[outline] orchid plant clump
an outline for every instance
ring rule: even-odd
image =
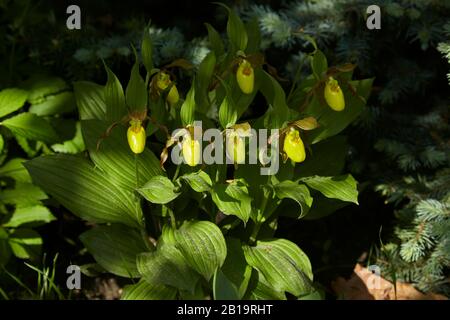
[[[287,292],[291,298],[320,298],[321,294],[314,284],[313,269],[307,256],[298,245],[288,240],[274,237],[279,216],[314,219],[330,213],[346,204],[357,203],[357,184],[351,175],[342,174],[347,146],[344,136],[339,135],[364,109],[373,79],[352,80],[353,65],[329,67],[325,57],[311,38],[311,75],[295,80],[287,96],[273,67],[268,64],[260,50],[260,36],[257,21],[242,22],[235,12],[228,9],[227,42],[211,25],[207,24],[210,51],[196,69],[186,60],[178,60],[158,68],[153,65],[151,37],[145,33],[125,90],[113,71],[105,66],[108,78],[105,86],[86,81],[75,82],[74,87],[87,154],[42,156],[25,164],[35,183],[62,205],[79,217],[96,225],[81,235],[81,240],[100,266],[114,275],[140,280],[124,288],[123,299],[286,299]],[[261,170],[279,155],[280,161],[277,170],[262,175]],[[228,161],[206,161],[205,154],[217,157],[224,155]],[[255,156],[251,151],[252,139],[257,139]],[[179,164],[172,161],[174,151],[182,160]],[[262,105],[254,102],[257,94],[266,102]],[[271,134],[250,134],[270,129]],[[216,129],[216,134],[206,135],[208,129]],[[226,143],[216,143],[222,135]],[[142,78],[143,65],[147,74]]]

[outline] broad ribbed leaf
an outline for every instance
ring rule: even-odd
[[[3,165],[0,169],[0,177],[8,177],[14,179],[15,181],[22,182],[30,182],[31,178],[28,173],[23,164],[23,163],[28,160],[20,158],[19,158],[14,158],[9,161]]]
[[[225,275],[220,269],[217,269],[214,275],[213,282],[213,294],[215,300],[239,300],[239,296],[238,291],[236,287]]]
[[[191,89],[188,91],[187,96],[181,107],[180,115],[183,127],[184,126],[192,125],[194,121],[195,105],[195,87],[196,86],[192,85]]]
[[[320,79],[327,70],[328,69],[328,65],[327,60],[324,54],[319,50],[317,50],[311,58],[311,67],[316,78],[316,79]]]
[[[30,183],[25,182],[23,183],[16,183],[13,189],[9,189],[3,190],[0,194],[0,203],[9,204],[15,204],[25,206],[39,204],[41,200],[47,199],[47,195],[38,187]]]
[[[138,168],[139,186],[141,186],[151,178],[151,177],[162,174],[159,161],[153,153],[149,149],[145,149],[143,153],[135,156],[130,149],[127,141],[126,128],[121,126],[114,128],[109,136],[102,140],[99,148],[97,151],[97,143],[102,135],[106,132],[108,126],[106,122],[95,120],[86,120],[81,123],[84,139],[91,158],[96,165],[107,173],[112,181],[125,189],[131,190],[135,188],[137,184],[136,175],[136,158]]]
[[[84,140],[83,139],[81,127],[81,123],[77,121],[76,126],[76,131],[74,137],[70,140],[64,141],[63,143],[59,144],[55,144],[50,147],[56,152],[63,153],[76,154],[84,150],[85,148]]]
[[[41,236],[35,231],[31,229],[21,228],[17,228],[11,233],[9,237],[8,242],[14,255],[18,258],[23,259],[35,259],[39,257],[41,252],[42,240]]]
[[[34,114],[30,113],[21,113],[2,122],[0,124],[8,128],[16,135],[32,140],[41,141],[49,143],[53,143],[59,140],[58,136],[53,128],[47,121],[40,117]]]
[[[284,239],[275,239],[277,240],[258,241],[256,247],[246,246],[243,247],[246,259],[249,264],[263,274],[269,284],[277,291],[285,291],[297,296],[310,292],[312,288],[312,280],[313,276],[310,261],[304,252],[296,244]]]
[[[317,190],[327,197],[355,203],[358,204],[358,196],[357,183],[355,179],[349,174],[345,175],[332,177],[326,177],[316,176],[303,178],[300,180],[304,182],[311,188]]]
[[[210,51],[202,61],[199,66],[198,71],[196,75],[195,82],[195,103],[199,106],[200,110],[207,111],[210,104],[208,100],[209,85],[213,76],[216,63],[216,56],[214,51]]]
[[[83,219],[94,222],[116,222],[135,227],[140,225],[142,221],[142,212],[140,207],[136,207],[132,193],[124,190],[118,187],[110,180],[99,169],[95,169],[88,161],[80,157],[69,155],[55,155],[36,158],[26,163],[25,166],[32,177],[34,182],[63,205],[75,214]]]
[[[22,225],[27,224],[33,224],[33,226],[48,223],[57,219],[52,215],[49,209],[44,206],[40,205],[33,205],[35,206],[17,207],[10,219],[3,226],[15,228]]]
[[[245,25],[248,37],[248,41],[246,51],[247,54],[250,54],[255,53],[259,51],[261,46],[261,34],[259,22],[257,17],[255,17],[250,20]]]
[[[190,268],[182,253],[175,247],[175,246],[166,244],[159,247],[156,251],[140,254],[137,260],[137,268],[144,279],[149,283],[154,284],[169,285],[177,288],[181,290],[187,290],[193,293],[196,285],[200,277],[194,270]]]
[[[138,277],[139,273],[136,264],[136,259],[139,254],[148,250],[140,233],[135,229],[118,224],[114,224],[109,226],[99,226],[87,231],[80,235],[80,239],[88,250],[99,264],[106,270],[114,274],[125,277]]]
[[[107,73],[108,79],[106,84],[104,88],[104,93],[106,108],[106,119],[109,121],[117,121],[121,120],[123,116],[127,115],[127,109],[125,103],[125,98],[122,86],[119,80],[113,72],[105,65],[105,69]]]
[[[296,165],[295,168],[295,177],[307,177],[315,175],[329,176],[333,176],[341,174],[345,164],[345,160],[348,153],[348,145],[346,137],[338,135],[327,139],[311,146],[311,151],[305,161]],[[329,160],[333,158],[333,162]]]
[[[235,50],[240,50],[244,51],[247,46],[248,38],[246,30],[244,24],[234,10],[230,10],[227,6],[221,3],[217,3],[228,10],[227,32],[229,40],[234,47]]]
[[[164,176],[153,176],[145,185],[138,189],[138,192],[145,198],[149,201],[153,203],[160,204],[165,204],[173,200],[181,194],[175,191],[175,186],[170,179]]]
[[[248,193],[248,190],[246,186],[238,184],[229,184],[227,185],[219,184],[214,186],[211,192],[212,199],[219,209],[221,211],[225,214],[230,215],[234,215],[236,216],[245,222],[247,222],[250,217],[251,209],[251,202],[252,200]]]
[[[149,284],[148,282],[142,279],[136,284],[132,285],[128,285],[123,288],[123,292],[121,298],[123,300],[174,300],[177,294],[177,290],[171,287],[160,285]]]
[[[216,269],[221,267],[225,260],[227,253],[226,243],[221,231],[215,224],[207,221],[200,221],[196,222],[190,222],[183,225],[180,229],[175,232],[175,235],[177,246],[183,254],[190,266],[199,273],[207,280],[209,281]]]
[[[279,199],[283,199],[287,198],[296,201],[300,207],[300,211],[297,216],[300,218],[304,217],[308,212],[311,207],[313,200],[308,189],[305,185],[300,185],[292,181],[286,180],[273,186],[274,188],[275,194]]]
[[[236,109],[234,103],[230,94],[227,94],[221,104],[219,108],[219,121],[221,125],[224,129],[229,127],[235,124],[238,118],[237,110]]]
[[[201,170],[199,170],[199,171],[191,173],[186,174],[180,177],[180,179],[185,180],[195,192],[205,192],[210,190],[212,185],[212,183],[211,179],[207,173]]]
[[[129,108],[133,111],[142,111],[147,108],[147,104],[148,92],[144,81],[139,72],[139,63],[140,62],[136,61],[132,68],[130,78],[126,90],[126,101]]]
[[[11,88],[9,89],[5,89],[0,92],[0,118],[9,114],[17,110],[22,107],[25,103],[27,99],[28,95],[27,91],[15,88]]]
[[[100,85],[90,82],[84,81],[74,82],[74,91],[77,105],[81,120],[95,119],[102,120],[106,120],[106,108],[104,92],[104,87]]]
[[[66,92],[68,91],[46,97],[44,101],[40,103],[32,105],[29,110],[29,112],[33,113],[39,116],[46,116],[65,113],[69,112],[74,110],[76,106],[74,95],[72,92]]]
[[[153,52],[153,45],[150,36],[146,30],[142,40],[141,46],[141,50],[142,60],[145,67],[148,73],[152,72],[153,66],[153,56],[152,58]]]
[[[206,25],[208,32],[208,39],[210,46],[210,47],[215,53],[217,57],[221,56],[224,52],[224,45],[222,39],[220,35],[214,27],[207,23],[204,24]]]
[[[263,274],[255,270],[256,274],[255,280],[256,284],[252,290],[250,294],[250,299],[255,300],[286,300],[286,296],[284,291],[280,291],[273,288],[270,284],[265,278]]]
[[[226,238],[227,250],[227,256],[221,270],[228,280],[233,284],[237,291],[238,297],[237,299],[242,299],[247,289],[252,272],[252,267],[247,264],[245,258],[240,240],[232,238]]]
[[[69,88],[67,84],[63,79],[57,77],[37,76],[32,78],[28,81],[29,87],[29,93],[27,101],[31,104],[37,104],[45,101],[46,97],[53,94],[56,94],[63,91],[67,91]]]
[[[269,129],[270,128],[280,128],[285,121],[289,118],[289,109],[286,102],[286,98],[285,93],[283,89],[276,79],[275,79],[268,73],[263,70],[260,74],[261,81],[260,90],[265,97],[270,107],[269,108],[264,117],[264,126]]]

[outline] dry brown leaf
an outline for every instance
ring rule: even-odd
[[[446,296],[432,293],[425,294],[417,290],[410,284],[397,281],[396,286],[396,295],[393,283],[373,273],[368,269],[358,263],[355,267],[352,276],[347,280],[341,277],[339,277],[331,283],[331,286],[340,299],[351,300],[434,300],[447,300]]]

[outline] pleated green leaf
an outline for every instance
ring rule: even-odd
[[[41,141],[49,143],[53,143],[59,140],[58,136],[52,126],[45,119],[38,116],[32,113],[21,113],[2,122],[0,124],[11,130],[13,134],[25,138],[32,140]]]
[[[260,90],[266,99],[269,105],[269,109],[266,113],[264,117],[264,125],[266,129],[273,128],[280,128],[285,120],[289,119],[290,111],[287,105],[285,92],[277,80],[272,77],[268,72],[262,71],[259,75],[261,80],[260,85]]]
[[[82,134],[81,127],[81,123],[77,121],[76,126],[76,130],[75,134],[73,138],[64,142],[60,144],[55,144],[50,147],[56,152],[61,153],[63,153],[76,154],[84,150],[85,150],[85,146]]]
[[[145,67],[148,73],[152,72],[153,66],[153,45],[150,36],[146,30],[142,40],[141,46],[141,50],[142,60]]]
[[[273,288],[270,283],[266,280],[263,274],[255,270],[256,274],[254,278],[256,283],[250,293],[249,298],[253,300],[286,300],[286,295],[284,291],[280,291]]]
[[[275,194],[279,199],[283,199],[287,198],[296,201],[300,207],[300,211],[297,216],[299,219],[305,216],[311,208],[313,200],[308,189],[305,185],[299,185],[299,184],[289,180],[284,181],[274,185]]]
[[[198,106],[200,110],[207,111],[209,106],[208,95],[209,91],[209,87],[214,71],[216,63],[216,56],[213,50],[206,55],[206,56],[199,65],[195,80],[195,101]]]
[[[144,279],[149,283],[153,284],[168,285],[183,290],[194,292],[196,284],[200,278],[199,274],[194,271],[188,264],[182,253],[174,246],[166,244],[157,249],[156,251],[140,254],[137,259],[137,266],[138,270]]]
[[[227,256],[225,261],[221,269],[224,275],[234,286],[237,290],[238,299],[242,299],[247,289],[252,272],[252,267],[247,264],[242,247],[240,239],[230,238],[226,238],[227,250]]]
[[[215,53],[217,57],[221,56],[224,52],[224,46],[223,41],[220,35],[216,29],[206,22],[205,25],[207,27],[208,33],[208,39],[210,47]]]
[[[247,222],[250,217],[251,209],[251,202],[252,200],[248,193],[247,187],[243,185],[231,184],[226,185],[220,184],[216,184],[211,191],[212,199],[219,209],[221,211],[225,214],[230,215],[234,215],[241,219],[242,221]]]
[[[14,158],[9,161],[3,165],[0,169],[0,177],[8,177],[14,179],[15,181],[22,182],[29,182],[32,180],[31,179],[27,171],[23,165],[24,162],[28,160],[20,158]]]
[[[105,65],[105,69],[107,73],[108,80],[104,88],[104,93],[106,108],[106,119],[111,122],[121,120],[127,113],[127,108],[126,108],[124,92],[121,84],[119,80],[115,74]]]
[[[40,103],[35,104],[30,107],[29,112],[33,113],[39,116],[46,116],[66,113],[74,110],[76,105],[74,95],[72,92],[65,91],[67,92],[62,92],[57,94],[46,97],[44,101]]]
[[[84,139],[91,158],[96,165],[108,174],[110,180],[125,189],[131,190],[135,189],[137,184],[136,175],[136,157],[137,159],[138,185],[141,186],[154,176],[163,174],[159,161],[153,153],[149,149],[145,149],[144,152],[136,156],[133,154],[128,145],[125,127],[121,126],[114,128],[109,136],[102,140],[98,150],[97,149],[97,143],[102,135],[107,129],[108,125],[106,122],[97,120],[86,120],[81,123]]]
[[[195,87],[193,84],[191,88],[188,92],[186,98],[183,103],[181,107],[180,114],[182,125],[185,126],[192,125],[194,121],[195,107]]]
[[[98,169],[94,169],[91,163],[81,157],[69,155],[55,155],[36,158],[26,163],[25,166],[32,177],[35,184],[41,186],[43,190],[49,194],[76,215],[86,220],[99,223],[112,222],[122,223],[133,227],[140,226],[142,219],[142,212],[140,207],[136,207],[132,193],[120,188],[111,181],[103,172]]]
[[[221,267],[225,260],[227,253],[226,243],[221,231],[215,224],[207,221],[199,221],[195,222],[189,222],[183,225],[180,229],[176,231],[175,236],[178,249],[182,252],[188,263],[192,268],[202,275],[205,279],[209,281],[213,275],[216,269]]]
[[[311,55],[311,67],[313,72],[316,79],[321,79],[321,78],[327,70],[328,69],[328,65],[327,60],[324,54],[320,50],[316,50],[316,51],[312,57]]]
[[[8,204],[12,204],[25,206],[39,204],[41,200],[47,199],[47,195],[38,187],[30,183],[24,182],[19,182],[15,184],[14,189],[9,189],[3,190],[0,194],[0,203]]]
[[[114,224],[109,226],[102,226],[96,227],[80,235],[80,239],[88,250],[93,256],[99,265],[108,271],[114,274],[125,277],[139,277],[139,273],[136,264],[136,260],[138,255],[148,250],[140,233],[135,229],[118,224]]]
[[[332,177],[328,177],[314,176],[300,179],[304,182],[311,188],[317,190],[325,196],[329,198],[338,199],[343,201],[352,202],[358,205],[358,196],[357,183],[355,179],[350,174]]]
[[[158,285],[150,284],[142,278],[137,284],[132,285],[128,285],[124,287],[121,299],[124,300],[174,300],[177,294],[177,290],[174,288],[162,285]]]
[[[215,300],[239,300],[239,296],[238,291],[236,287],[226,276],[220,269],[217,269],[214,275],[213,282],[213,295]]]
[[[164,176],[153,176],[145,185],[138,189],[138,191],[144,198],[153,203],[161,204],[165,204],[177,198],[181,194],[178,192],[176,192],[175,187],[171,180]]]
[[[234,10],[232,10],[225,5],[221,3],[216,3],[227,9],[228,13],[227,32],[229,40],[232,45],[234,50],[240,50],[244,51],[247,46],[248,38],[246,30],[244,25],[242,21]]]
[[[186,174],[180,177],[180,179],[186,181],[194,191],[199,192],[205,192],[211,190],[212,185],[212,181],[208,174],[205,172],[201,170],[199,170],[199,171],[191,173]]]
[[[266,280],[275,291],[288,292],[296,296],[304,295],[312,290],[312,280],[313,276],[310,261],[306,255],[296,244],[284,239],[274,239],[276,240],[258,241],[256,246],[245,246],[243,247],[247,263],[262,273]]]
[[[95,119],[102,120],[106,120],[106,107],[104,91],[104,87],[95,83],[86,81],[80,81],[74,83],[74,92],[81,120]]]
[[[42,240],[41,236],[35,231],[31,229],[23,228],[18,228],[13,231],[10,235],[8,241],[11,248],[12,252],[17,258],[24,259],[35,259],[39,257],[41,252]]]
[[[42,205],[33,205],[35,206],[17,207],[16,209],[11,217],[7,222],[2,225],[9,227],[15,228],[22,225],[27,224],[32,224],[35,226],[42,224],[48,223],[57,219],[53,215],[48,208]]]
[[[232,99],[231,95],[226,95],[219,108],[219,121],[221,125],[224,129],[229,127],[235,124],[238,118],[237,119],[238,116],[236,108]]]
[[[28,92],[24,90],[15,88],[4,89],[4,90],[0,91],[0,118],[5,116],[19,109],[24,105],[26,101],[28,96]]]
[[[126,101],[129,108],[133,111],[142,111],[147,108],[147,104],[148,92],[144,81],[139,72],[139,63],[140,62],[136,61],[132,68],[130,78],[126,90]]]

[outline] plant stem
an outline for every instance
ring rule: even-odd
[[[260,222],[255,222],[255,225],[249,240],[250,240],[250,244],[255,244],[256,242],[257,236],[259,232],[262,225],[262,223]]]
[[[139,177],[138,158],[138,154],[135,154],[135,166],[136,182],[136,189],[139,188]]]
[[[142,220],[141,237],[143,238],[144,242],[149,249],[154,249],[154,248],[153,244],[149,240],[146,228],[146,222],[144,214],[142,214]],[[139,187],[139,175],[138,158],[138,154],[135,154],[135,163],[136,183],[136,189],[140,188]],[[140,197],[137,191],[135,192],[136,202],[135,200],[136,210],[139,210],[141,204],[140,201]]]
[[[168,212],[170,217],[172,229],[173,228],[175,231],[176,227],[176,222],[175,217],[172,210],[169,209]]]
[[[288,103],[293,93],[299,79],[298,79],[300,75],[303,64],[305,59],[303,57],[299,62],[298,69],[297,67],[296,73],[294,79],[294,80],[291,87],[288,95],[286,100]]]
[[[262,221],[261,221],[264,216],[264,212],[266,208],[268,201],[268,195],[263,189],[263,199],[261,205],[254,228],[250,237],[250,243],[252,244],[256,243],[257,236],[259,232],[262,225]],[[268,184],[270,180],[270,176],[268,176]]]
[[[176,169],[175,173],[172,179],[172,181],[175,181],[179,174],[180,169],[181,165],[178,165]]]

